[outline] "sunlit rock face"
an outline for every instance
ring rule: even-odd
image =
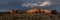
[[[30,10],[29,10],[26,12],[30,14],[35,13],[40,11],[37,9],[32,9]]]
[[[48,13],[53,13],[51,11],[53,10],[41,10],[41,12]]]
[[[16,14],[25,13],[25,11],[21,10],[10,10],[9,12],[13,14]]]
[[[10,10],[9,12],[13,14],[14,13],[16,13],[16,10]]]
[[[39,9],[41,10],[37,9],[33,8],[35,9],[28,10],[25,12],[30,14],[35,13],[41,13],[52,14],[56,14],[58,12],[56,10],[52,10],[46,9]]]

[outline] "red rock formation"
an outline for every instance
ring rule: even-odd
[[[27,13],[31,14],[34,13],[38,13],[40,11],[37,9],[30,9],[32,10],[28,10]]]
[[[51,11],[53,10],[46,10],[48,9],[43,10],[33,9],[29,10],[28,9],[27,13],[32,14],[33,13],[37,13],[35,12],[40,13],[44,13],[48,14],[55,13],[57,11],[53,12]]]
[[[24,13],[24,11],[22,10],[10,10],[9,12],[13,14],[14,12],[14,14],[19,13]]]

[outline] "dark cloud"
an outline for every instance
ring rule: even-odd
[[[26,11],[26,7],[22,7],[22,4],[25,3],[36,3],[40,1],[42,1],[42,2],[46,0],[0,0],[0,10],[5,10],[16,9],[25,9]],[[51,7],[49,8],[56,8],[58,12],[59,10],[60,12],[60,0],[50,0],[52,4],[53,3],[56,3]],[[27,9],[28,9],[28,8],[27,7]]]

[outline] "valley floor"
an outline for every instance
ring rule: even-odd
[[[60,20],[60,14],[59,13],[57,14],[51,14],[39,13],[27,14],[10,14],[0,13],[0,20]]]

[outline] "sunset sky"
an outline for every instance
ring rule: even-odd
[[[20,10],[18,9],[22,10],[20,9],[25,10],[26,10],[30,8],[33,8],[35,6],[31,6],[25,7],[27,6],[22,6],[23,4],[30,3],[37,3],[37,7],[43,8],[54,9],[56,9],[59,13],[60,11],[60,0],[0,0],[0,12],[4,12],[8,10],[13,10],[11,9],[18,10],[16,9]]]

